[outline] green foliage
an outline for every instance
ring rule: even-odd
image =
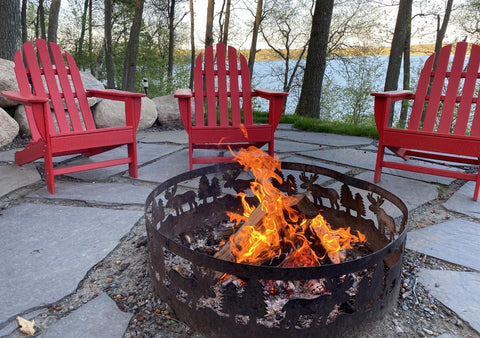
[[[296,121],[293,124],[294,127],[304,130],[308,131],[323,132],[346,135],[371,137],[377,139],[379,137],[377,129],[374,124],[352,124],[347,122],[339,121],[334,121],[314,119],[314,118],[295,116]],[[283,117],[280,123],[283,123]]]

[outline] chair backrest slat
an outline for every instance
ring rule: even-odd
[[[204,118],[205,120],[204,96],[203,75],[203,66],[202,53],[196,57],[194,72],[194,84],[195,92],[194,90],[195,104],[195,126],[205,126]]]
[[[479,74],[480,57],[479,52],[479,47],[473,44],[470,54],[466,71],[466,74],[457,114],[453,133],[457,135],[465,135],[467,132],[469,122],[472,109],[477,109],[472,106],[478,97],[478,88],[476,88],[477,81]],[[468,44],[463,42],[457,44],[457,49],[459,44]]]
[[[49,97],[46,92],[42,76],[42,72],[38,63],[37,55],[34,48],[32,41],[27,41],[23,46],[24,57],[27,65],[26,70],[31,82],[31,85],[33,89],[33,93],[38,96],[47,98]],[[57,133],[55,125],[52,118],[51,114],[47,114],[48,127],[51,134],[55,134]]]
[[[248,63],[245,57],[241,53],[240,58],[241,75],[242,81],[242,94],[244,121],[244,125],[253,125],[252,105],[251,96],[252,98],[251,92],[252,93],[250,80],[250,76],[249,72]]]
[[[418,130],[419,128],[427,95],[429,87],[429,83],[433,65],[434,60],[434,56],[432,53],[427,59],[421,71],[418,82],[416,92],[415,99],[413,103],[411,115],[408,126],[408,130]]]
[[[230,101],[232,120],[232,125],[238,127],[241,123],[242,118],[241,117],[240,94],[239,75],[237,53],[234,47],[229,46],[228,51],[229,69],[230,91]]]
[[[441,108],[440,119],[437,132],[440,133],[449,134],[451,129],[452,122],[455,112],[458,93],[461,88],[461,82],[467,47],[467,43],[459,43],[457,45],[452,65],[450,66],[451,71],[449,73],[448,84],[443,105]],[[463,90],[462,96],[467,93]],[[471,103],[471,95],[473,92],[469,95]]]
[[[434,75],[432,83],[431,81],[431,86],[428,103],[422,128],[422,131],[431,132],[434,130],[436,120],[439,109],[444,86],[448,67],[450,58],[450,48],[442,48],[440,51],[437,63],[436,69],[434,71]]]
[[[229,124],[228,97],[227,94],[228,87],[227,76],[226,62],[225,49],[217,47],[216,53],[217,75],[218,101],[220,122],[220,126],[228,126]]]
[[[205,89],[207,105],[207,122],[208,126],[216,126],[217,124],[216,96],[215,83],[215,78],[214,57],[213,48],[206,48],[205,53],[204,69],[205,77]]]
[[[68,71],[67,71],[60,47],[54,43],[50,43],[50,49],[53,60],[54,61],[63,96],[73,130],[78,131],[83,130],[83,127],[75,100],[75,98],[69,79]]]
[[[16,53],[14,58],[15,66],[14,68],[20,93],[24,95],[31,94],[32,89],[30,86],[26,68],[24,64],[22,55],[20,49]],[[32,108],[29,106],[24,106],[33,142],[41,138],[46,138],[46,135],[41,135],[36,125],[33,114]]]
[[[78,67],[77,67],[73,57],[67,52],[65,52],[65,56],[69,70],[70,75],[78,102],[82,115],[86,129],[91,130],[96,129],[93,117],[90,108],[83,83]]]
[[[51,104],[53,108],[57,123],[60,133],[65,133],[71,130],[70,129],[66,116],[61,95],[58,87],[57,78],[51,60],[47,46],[45,40],[41,39],[36,39],[36,45],[38,54],[41,64],[50,99]]]

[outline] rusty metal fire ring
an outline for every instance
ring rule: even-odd
[[[330,183],[338,183],[351,194],[351,188],[358,192],[359,199],[363,200],[366,193],[373,194],[386,201],[395,218],[395,234],[389,238],[374,220],[363,217],[365,213],[354,216],[347,202],[341,201],[341,208],[321,207],[327,221],[348,224],[356,223],[355,227],[370,234],[371,238],[375,238],[377,250],[360,258],[336,264],[328,264],[315,267],[284,268],[273,266],[259,266],[226,261],[191,249],[179,241],[179,233],[202,226],[206,218],[214,218],[223,212],[236,197],[221,187],[217,198],[196,198],[188,211],[167,213],[165,194],[180,185],[188,191],[196,190],[201,177],[217,177],[226,172],[243,169],[238,163],[219,164],[190,171],[171,178],[158,186],[147,198],[145,208],[146,224],[148,243],[150,276],[155,293],[172,308],[178,318],[195,330],[211,337],[292,337],[307,337],[314,336],[331,337],[352,335],[357,336],[360,329],[380,318],[395,304],[401,284],[401,269],[406,240],[408,211],[404,203],[395,195],[376,185],[323,167],[291,162],[282,162],[282,173],[317,174],[328,178]],[[269,320],[265,302],[265,281],[307,281],[322,280],[328,292],[313,297],[289,299],[273,320]],[[218,281],[212,279],[206,271],[214,271],[237,276],[247,284],[246,291],[239,292],[218,285]],[[190,273],[184,276],[173,269],[175,263],[169,262],[167,256],[186,261],[191,267]],[[211,309],[204,303],[213,297],[218,304]],[[188,208],[187,200],[182,207]]]

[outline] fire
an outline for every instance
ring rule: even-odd
[[[357,236],[350,233],[350,228],[333,230],[320,214],[312,219],[307,219],[305,215],[291,206],[297,201],[296,197],[286,195],[273,185],[272,179],[282,183],[282,179],[277,173],[281,168],[281,163],[278,157],[273,158],[261,150],[253,146],[246,149],[241,149],[238,154],[234,154],[236,161],[243,165],[246,170],[251,170],[256,180],[252,182],[250,188],[259,203],[257,207],[249,205],[246,199],[246,194],[240,193],[244,210],[243,214],[229,213],[230,219],[238,224],[243,221],[243,225],[230,238],[230,249],[238,263],[261,264],[282,255],[287,255],[281,266],[289,267],[318,266],[320,260],[327,255],[333,263],[341,262],[341,254],[343,250],[351,248],[353,243],[360,242],[365,242],[365,236],[358,232]],[[320,242],[323,248],[322,257],[318,257],[312,246],[311,239],[313,233]]]

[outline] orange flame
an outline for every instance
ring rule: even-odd
[[[282,179],[275,171],[281,169],[281,163],[278,157],[273,158],[258,148],[252,146],[246,149],[242,149],[235,155],[235,160],[244,166],[245,170],[251,170],[256,179],[251,184],[250,189],[259,202],[258,207],[250,206],[246,200],[246,194],[240,193],[244,210],[244,214],[228,213],[231,220],[235,220],[238,224],[243,221],[243,226],[230,237],[230,248],[238,263],[261,264],[282,254],[287,254],[287,258],[282,265],[288,267],[319,265],[319,259],[304,234],[307,221],[303,214],[291,207],[296,198],[284,194],[272,184],[272,179],[276,179],[281,185]],[[332,230],[322,216],[319,215],[310,222],[310,228],[320,240],[322,245],[333,262],[340,262],[339,252],[352,247],[351,242],[364,242],[366,237],[359,233],[357,237],[349,233],[351,228]],[[255,223],[250,225],[252,217]],[[255,217],[251,216],[255,213]]]

